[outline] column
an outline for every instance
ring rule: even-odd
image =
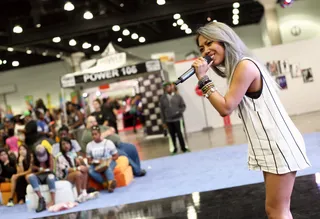
[[[269,46],[282,44],[282,40],[280,30],[276,8],[276,0],[259,0],[259,1],[264,7],[264,14],[263,18],[261,22],[262,34],[262,36],[265,46]]]

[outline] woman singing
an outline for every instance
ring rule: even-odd
[[[210,56],[213,60],[208,64],[201,56],[193,64],[194,69],[195,68],[199,86],[214,108],[218,111],[221,116],[227,116],[237,109],[240,119],[241,117],[248,142],[248,164],[250,170],[259,170],[263,172],[266,188],[266,197],[265,206],[268,217],[274,219],[292,219],[290,208],[290,201],[297,171],[307,168],[311,165],[306,154],[304,139],[288,115],[279,98],[276,92],[277,87],[264,66],[253,58],[253,56],[242,41],[232,29],[223,23],[216,22],[212,22],[198,29],[197,43],[202,56]],[[224,96],[219,93],[215,87],[214,82],[206,74],[210,67],[220,76],[226,78],[228,83],[228,90]]]

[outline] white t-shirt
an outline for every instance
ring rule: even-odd
[[[71,139],[71,141],[72,147],[71,152],[77,153],[77,152],[81,151],[81,148],[78,142],[76,141],[78,140]],[[60,151],[60,143],[55,143],[54,145],[53,143],[52,150],[52,154],[55,158],[57,156]]]
[[[114,155],[118,153],[118,152],[115,145],[112,141],[105,139],[98,143],[97,143],[93,141],[89,142],[86,148],[86,153],[88,158],[92,158],[95,160],[104,159],[108,159],[112,157]]]

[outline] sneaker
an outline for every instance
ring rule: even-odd
[[[87,196],[87,200],[90,200],[95,199],[99,197],[100,193],[96,191],[96,192],[89,193]]]
[[[136,176],[141,177],[142,177],[146,175],[147,172],[145,171],[147,170],[141,169],[140,173]]]
[[[88,200],[88,195],[86,194],[80,194],[77,199],[77,202],[80,203],[84,202]]]
[[[115,180],[111,180],[110,182],[109,180],[108,187],[108,192],[112,193],[116,187],[117,185]]]
[[[13,207],[14,205],[13,199],[11,198],[10,198],[7,204],[7,207]]]
[[[45,210],[46,210],[46,203],[44,198],[42,197],[38,199],[40,200],[39,201],[38,206],[36,210],[37,213],[41,212]]]

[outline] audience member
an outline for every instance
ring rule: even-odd
[[[16,164],[15,160],[10,157],[6,149],[2,148],[0,150],[0,183],[3,182],[10,182],[12,175],[16,173]]]

